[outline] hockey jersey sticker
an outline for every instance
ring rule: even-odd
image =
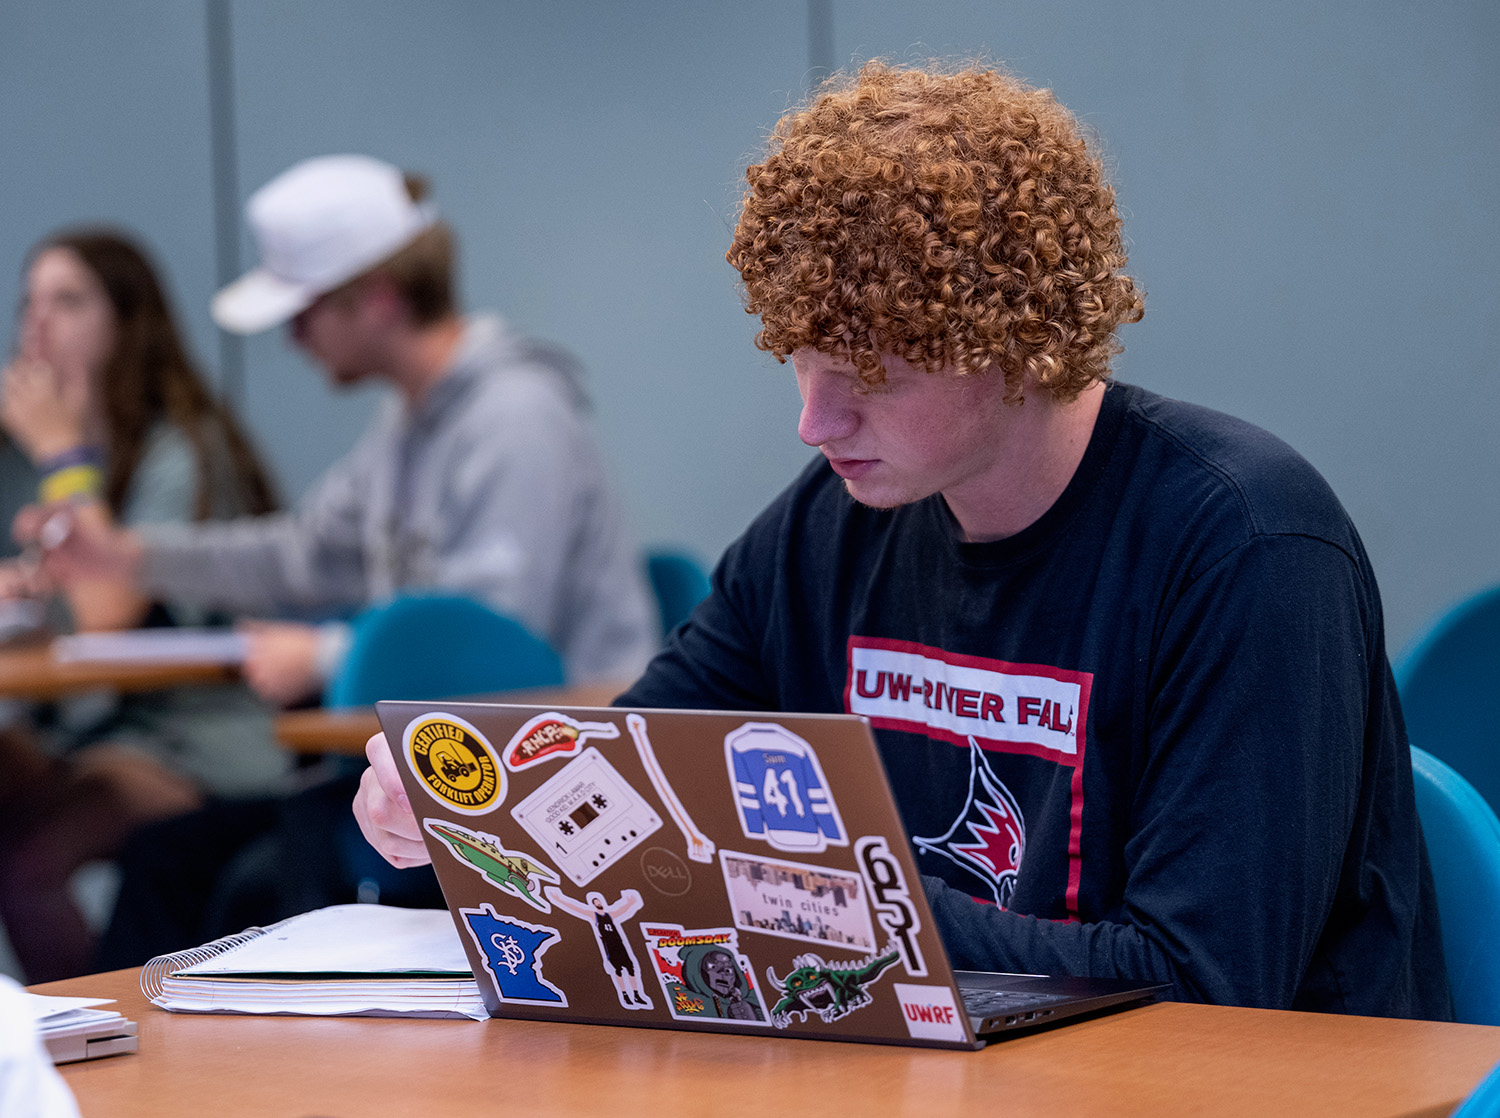
[[[848,846],[848,840],[837,807],[811,744],[778,724],[747,722],[725,736],[726,761],[740,823],[746,838],[763,840],[778,850],[797,853],[819,852],[831,846]]]
[[[981,743],[1005,743],[1008,751],[1024,751],[1070,764],[1079,755],[1092,677],[1085,673],[1037,665],[1023,665],[947,652],[914,643],[855,636],[849,638],[845,709],[870,718],[874,726],[919,733],[963,745],[972,738]]]

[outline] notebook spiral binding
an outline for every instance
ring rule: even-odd
[[[163,979],[179,970],[211,959],[229,950],[255,939],[280,926],[279,922],[268,927],[251,927],[241,932],[229,935],[197,947],[155,957],[143,966],[140,978],[141,991],[154,1003],[163,995]]]

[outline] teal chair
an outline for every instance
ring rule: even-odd
[[[1396,659],[1394,671],[1410,739],[1428,746],[1466,778],[1495,811],[1500,812],[1500,590],[1500,585],[1472,596],[1444,613]]]
[[[561,685],[564,681],[563,662],[551,646],[514,620],[473,599],[452,593],[428,592],[405,594],[359,615],[353,622],[354,638],[343,666],[324,694],[329,707],[365,706],[383,699],[429,700]],[[419,908],[443,903],[430,869],[395,870],[367,844],[347,810],[334,826],[333,849],[339,861],[338,878],[360,899]],[[337,798],[352,799],[356,778],[351,773],[332,794]]]
[[[655,550],[647,554],[647,572],[658,602],[663,635],[670,634],[710,592],[710,583],[706,571],[694,558],[682,552],[663,550]]]
[[[1500,1065],[1497,1065],[1479,1084],[1458,1109],[1452,1112],[1450,1118],[1500,1118]]]
[[[382,699],[435,699],[563,684],[564,671],[561,659],[551,646],[515,621],[480,602],[461,595],[434,592],[406,594],[361,613],[353,622],[353,642],[342,667],[325,691],[324,704],[330,707],[364,706]]]
[[[1446,961],[1457,1021],[1500,1026],[1500,821],[1486,802],[1456,770],[1418,747],[1411,748],[1417,808],[1429,852],[1436,887]]]

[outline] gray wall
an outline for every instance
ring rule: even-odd
[[[1500,98],[1500,8],[1488,0],[1417,3],[989,3],[931,0],[920,6],[861,0],[769,0],[754,4],[499,3],[476,0],[230,0],[237,199],[297,158],[337,150],[365,151],[428,172],[463,242],[462,282],[470,306],[499,308],[520,327],[567,343],[588,361],[603,442],[642,542],[676,541],[712,558],[809,456],[795,438],[796,393],[789,372],[755,351],[724,254],[742,167],[782,110],[802,95],[813,64],[981,54],[1054,91],[1099,133],[1115,170],[1136,272],[1148,292],[1146,320],[1125,330],[1121,377],[1246,416],[1288,439],[1327,475],[1360,525],[1383,585],[1391,640],[1399,647],[1428,615],[1465,592],[1500,579],[1500,511],[1494,438],[1500,395],[1493,367],[1500,310],[1500,234],[1486,195],[1500,179],[1496,124]],[[0,0],[0,305],[15,302],[15,262],[36,237],[61,221],[102,217],[138,228],[158,249],[199,352],[220,354],[205,308],[216,278],[207,34],[204,0]],[[296,494],[353,438],[374,403],[371,392],[336,397],[274,333],[247,343],[240,403],[289,492]]]

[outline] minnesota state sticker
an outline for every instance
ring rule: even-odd
[[[488,742],[475,727],[463,719],[447,713],[433,713],[413,721],[405,731],[404,750],[408,764],[435,800],[458,810],[477,814],[491,809],[503,801],[506,790],[506,776]]]

